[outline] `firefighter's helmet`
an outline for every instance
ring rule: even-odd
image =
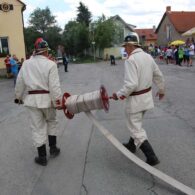
[[[46,42],[43,38],[37,38],[37,40],[35,42],[34,46],[35,50],[35,54],[39,54],[44,52],[50,50],[49,47],[48,42],[47,44],[47,40]]]
[[[137,33],[136,32],[132,32],[130,33],[126,36],[122,45],[123,47],[128,44],[131,44],[136,46],[141,47],[140,43],[139,42],[139,37]]]

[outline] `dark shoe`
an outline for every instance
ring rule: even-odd
[[[156,156],[152,156],[148,159],[147,159],[146,163],[152,166],[154,166],[160,163],[160,162]]]
[[[38,153],[38,157],[35,157],[35,163],[40,164],[38,165],[46,166],[47,164],[47,159],[46,155],[47,157],[46,150],[46,145],[45,144],[37,148]]]
[[[35,157],[35,163],[40,164],[38,165],[46,166],[47,165],[47,161],[46,157]]]
[[[149,140],[145,140],[140,147],[140,148],[146,157],[146,163],[152,166],[154,166],[160,163],[160,162],[156,156],[152,148],[152,147],[148,141]]]
[[[50,157],[53,158],[57,157],[60,153],[60,149],[55,146],[51,147],[50,148]]]
[[[60,150],[57,146],[56,148],[56,144],[57,140],[56,142],[57,137],[52,135],[49,135],[48,137],[49,141],[50,151],[50,157],[53,158],[57,157],[60,153]]]
[[[135,153],[136,151],[136,145],[134,144],[134,140],[131,136],[130,139],[128,143],[123,143],[123,144],[130,152]]]

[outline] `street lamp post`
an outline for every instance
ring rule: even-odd
[[[94,35],[95,33],[95,23],[90,23],[89,30],[92,34],[92,40],[91,44],[93,45],[92,48],[93,46],[93,50],[94,62],[96,57],[95,54],[95,44],[96,44]]]
[[[95,62],[95,42],[93,41],[92,43],[93,47],[94,59]]]

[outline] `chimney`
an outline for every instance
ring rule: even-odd
[[[153,26],[153,32],[157,31],[156,30],[156,26],[154,24]]]
[[[171,6],[167,6],[166,8],[166,12],[171,12]]]

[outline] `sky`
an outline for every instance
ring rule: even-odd
[[[195,11],[195,0],[22,0],[26,5],[26,9],[23,14],[24,14],[24,19],[25,27],[29,26],[28,20],[31,13],[37,8],[44,9],[48,6],[52,14],[52,15],[56,16],[57,23],[63,30],[65,25],[68,21],[76,19],[77,13],[77,9],[80,1],[85,5],[92,14],[92,20],[95,20],[103,14],[107,17],[118,15],[127,23],[136,26],[136,28],[153,28],[153,25],[157,27],[162,17],[166,10],[166,6],[171,6],[171,11]]]

